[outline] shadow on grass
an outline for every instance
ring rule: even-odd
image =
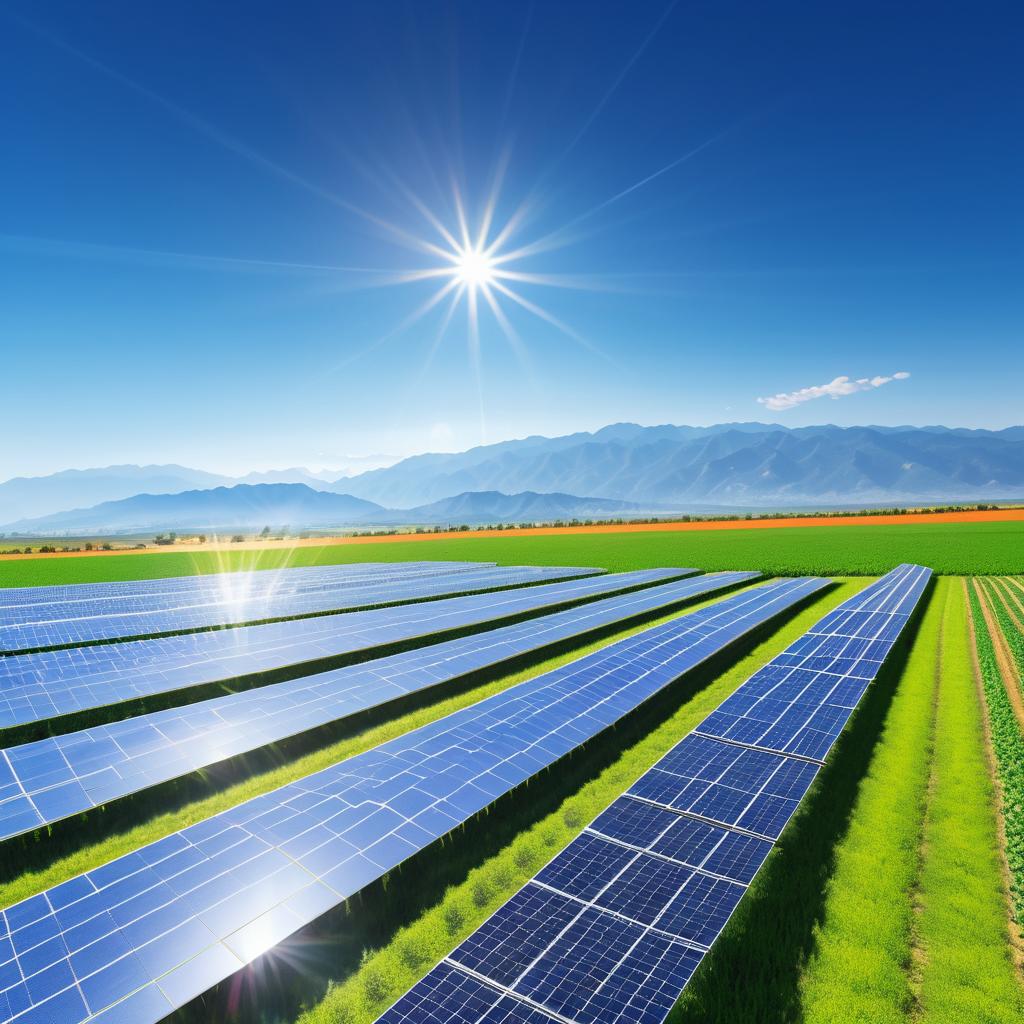
[[[322,998],[331,980],[340,981],[357,969],[364,950],[383,947],[399,929],[413,922],[440,901],[449,886],[461,883],[469,871],[502,851],[516,836],[549,814],[678,710],[681,704],[706,687],[775,632],[787,620],[821,597],[828,590],[817,592],[734,643],[665,689],[616,725],[504,797],[459,828],[278,946],[271,955],[262,957],[167,1019],[179,1024],[198,1024],[212,1020],[256,1022],[267,1024],[293,1020],[302,1007],[313,1005]]]
[[[709,599],[717,599],[758,581],[742,581],[709,593],[698,594],[541,647],[464,676],[448,680],[272,744],[211,765],[197,771],[120,798],[100,807],[0,843],[0,885],[28,871],[42,870],[81,848],[84,835],[90,844],[101,842],[165,813],[171,813],[253,777],[283,767],[294,760],[473,689],[501,677],[531,668],[548,660]],[[260,685],[283,680],[279,675],[267,673],[258,677]],[[382,656],[379,647],[360,660]],[[227,687],[217,687],[214,695],[223,696]],[[528,614],[509,621],[523,621],[534,616]],[[460,635],[473,635],[474,629]],[[404,650],[417,645],[404,644]],[[446,633],[441,639],[453,639]]]
[[[801,971],[815,948],[815,927],[823,920],[827,884],[834,871],[837,850],[849,827],[862,779],[867,772],[893,698],[933,589],[932,583],[878,677],[871,686],[805,800],[734,915],[670,1015],[669,1024],[706,1024],[710,1022],[741,1022],[751,1024],[801,1021],[800,985]]]

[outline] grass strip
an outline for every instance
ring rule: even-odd
[[[974,628],[974,637],[988,715],[992,747],[996,761],[1001,789],[1001,807],[1006,838],[1006,855],[1010,876],[1010,895],[1014,920],[1019,926],[1024,918],[1024,739],[1006,688],[1013,681],[1004,681],[997,662],[994,646],[985,621],[978,593],[975,587],[969,587],[969,596]]]
[[[800,1017],[808,1022],[869,1021],[873,1024],[904,1021],[913,1001],[909,978],[913,913],[910,893],[915,883],[932,748],[935,700],[943,606],[948,592],[947,581],[939,581],[931,596],[915,642],[902,673],[867,771],[860,783],[849,824],[834,853],[834,867],[826,885],[824,905],[814,935],[813,950],[803,971],[800,984]]]
[[[362,752],[528,679],[574,660],[615,641],[733,596],[735,592],[725,595],[715,594],[687,607],[603,637],[591,643],[489,681],[318,749],[273,769],[259,773],[201,799],[188,800],[161,813],[155,805],[153,816],[133,827],[119,831],[59,857],[44,866],[28,868],[0,886],[0,906],[4,908],[249,799],[278,788]],[[824,599],[831,601],[836,592],[846,593],[850,586],[858,590],[868,582],[859,580],[829,592]],[[90,812],[90,819],[102,821],[103,807]],[[40,830],[41,841],[45,843],[47,830]]]
[[[966,600],[961,582],[948,580],[945,592],[939,689],[932,775],[924,834],[916,934],[920,951],[917,1020],[937,1023],[955,1021],[964,1024],[1013,1024],[1024,1019],[1024,993],[1012,954],[994,786],[989,771],[982,707],[974,681]]]
[[[397,931],[389,942],[379,950],[365,952],[359,969],[339,983],[332,984],[324,998],[300,1017],[300,1024],[368,1024],[445,956],[567,844],[595,817],[753,672],[796,639],[830,609],[862,588],[868,581],[847,581],[792,619],[727,672],[683,705],[671,718],[630,749],[554,811],[524,831],[498,853],[470,871],[463,882],[448,889],[443,899],[413,923]]]

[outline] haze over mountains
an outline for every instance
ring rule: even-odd
[[[251,525],[332,526],[363,524],[524,521],[719,507],[757,508],[904,502],[940,502],[1024,497],[1024,425],[997,431],[939,427],[803,427],[742,423],[707,427],[612,425],[595,432],[507,441],[459,453],[417,455],[387,467],[331,481],[299,468],[232,478],[176,465],[73,470],[37,478],[19,478],[0,484],[0,524],[28,531]]]

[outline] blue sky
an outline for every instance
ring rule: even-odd
[[[178,462],[226,472],[291,465],[342,466],[350,455],[456,449],[513,436],[597,428],[609,422],[937,423],[997,428],[1021,421],[1024,203],[1024,87],[1019,71],[1019,4],[569,2],[144,4],[106,3],[0,3],[0,345],[4,372],[0,477],[119,462]],[[503,279],[528,306],[496,291],[513,343],[481,295],[476,359],[465,294],[441,334],[451,292],[417,321],[409,318],[449,277],[395,281],[403,273],[452,266],[410,238],[450,248],[410,197],[457,235],[456,189],[472,229],[478,228],[499,167],[504,167],[490,238],[519,210],[515,232],[499,252],[551,242],[504,266],[531,279]],[[869,382],[816,391],[841,376]],[[768,405],[756,399],[803,392]]]

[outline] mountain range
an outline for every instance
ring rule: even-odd
[[[1024,494],[1024,426],[995,431],[925,427],[786,427],[753,423],[734,423],[709,427],[613,425],[598,431],[554,438],[536,437],[475,448],[461,454],[424,454],[344,481],[347,493],[393,507],[418,505],[464,491],[558,491],[685,508],[707,504],[754,507],[1013,497]]]
[[[364,522],[375,515],[380,523],[513,521],[717,507],[761,508],[827,505],[961,501],[1024,497],[1024,425],[997,431],[942,427],[785,427],[777,424],[731,423],[705,427],[619,423],[597,430],[550,438],[538,436],[477,447],[464,452],[412,456],[390,466],[332,480],[299,468],[229,477],[177,465],[112,467],[67,471],[37,478],[16,478],[0,484],[0,522],[22,529],[85,529],[104,517],[130,513],[168,530],[181,514],[226,515],[223,527],[251,515],[294,526]],[[244,491],[238,488],[301,484],[303,492]],[[216,496],[161,503],[157,498],[208,492]],[[127,509],[102,508],[106,503],[140,498]],[[81,509],[58,525],[54,514]],[[628,504],[601,509],[595,499]],[[317,493],[349,499],[337,504]]]
[[[297,528],[467,524],[546,521],[563,518],[590,518],[640,514],[642,506],[616,500],[579,498],[568,494],[538,494],[531,492],[512,495],[490,492],[462,494],[411,510],[388,510],[374,503],[344,494],[316,490],[302,483],[247,484],[158,495],[144,494],[87,507],[19,521],[4,529],[44,535],[66,533],[141,533],[158,530],[223,532],[260,530],[263,526]]]

